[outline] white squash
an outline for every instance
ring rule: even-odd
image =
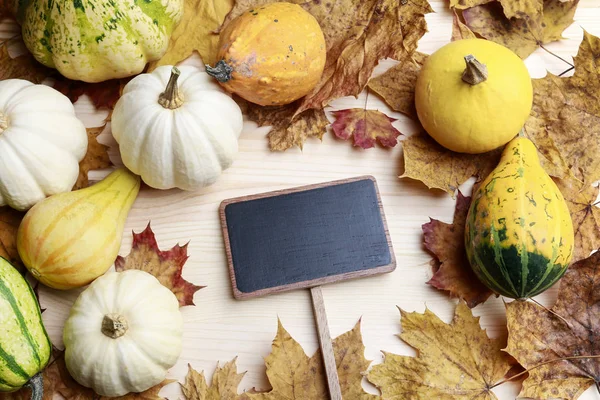
[[[73,106],[67,97],[49,86],[37,85],[25,80],[15,79],[0,81],[0,206],[8,205],[18,210],[26,210],[47,196],[71,190],[77,179],[79,172],[79,163],[86,154],[88,141],[86,130],[82,122],[76,117]]]
[[[125,86],[122,97],[118,101],[112,115],[112,133],[119,145],[123,162],[128,169],[141,176],[145,183],[157,189],[179,188],[185,190],[194,190],[214,183],[224,170],[231,165],[238,150],[238,138],[242,129],[243,117],[239,107],[208,74],[198,68],[190,66],[175,67],[163,66],[150,73],[137,76]]]
[[[112,397],[125,395],[130,392],[142,392],[164,380],[168,369],[176,363],[182,348],[183,321],[177,298],[152,275],[140,270],[128,270],[121,272],[111,272],[95,280],[77,299],[64,326],[63,337],[65,348],[65,362],[70,375],[82,385],[93,389],[99,395]]]

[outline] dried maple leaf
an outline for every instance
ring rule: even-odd
[[[194,285],[183,279],[181,275],[184,264],[188,258],[187,251],[187,243],[184,246],[176,245],[169,251],[161,251],[158,246],[155,236],[149,224],[144,231],[138,234],[133,231],[133,239],[132,248],[130,253],[127,257],[118,256],[115,262],[115,267],[116,271],[120,271],[132,269],[142,270],[155,276],[163,285],[171,290],[175,294],[179,301],[180,306],[194,305],[193,300],[194,293],[204,287]]]
[[[558,297],[552,309],[560,318],[534,303],[525,301],[514,301],[506,305],[507,322],[509,335],[506,351],[510,354],[522,365],[529,370],[529,377],[524,381],[520,396],[539,399],[577,399],[589,386],[600,383],[600,360],[596,358],[586,358],[587,354],[598,357],[600,353],[600,342],[597,338],[600,326],[600,251],[572,265],[561,279]],[[571,359],[561,360],[569,357],[576,357]]]
[[[182,391],[187,400],[239,400],[241,396],[237,394],[237,389],[245,373],[238,374],[235,359],[225,364],[223,367],[218,366],[212,378],[212,383],[209,387],[204,376],[203,372],[199,373],[188,364],[188,373],[185,379],[185,383],[181,385]]]
[[[462,10],[462,16],[467,26],[474,32],[485,38],[501,44],[511,49],[522,58],[526,58],[541,45],[561,39],[562,33],[572,22],[579,0],[564,1],[560,0],[544,0],[542,6],[542,0],[523,1],[505,0],[501,2],[494,1]]]
[[[69,80],[61,76],[56,78],[52,86],[59,91],[68,97],[73,104],[84,94],[88,96],[96,108],[104,108],[113,109],[120,96],[125,85],[129,80],[129,78],[108,80],[100,83],[88,83],[80,81]]]
[[[485,178],[496,166],[501,154],[502,148],[486,153],[473,155],[453,152],[444,148],[436,142],[429,135],[423,134],[414,135],[403,141],[404,172],[399,178],[409,178],[421,181],[429,188],[441,189],[452,195],[462,183],[474,175],[479,179]]]
[[[163,57],[159,60],[150,64],[149,69],[150,71],[161,65],[174,65],[182,61],[191,56],[194,51],[197,51],[205,64],[215,65],[219,36],[216,31],[222,23],[224,18],[232,8],[233,0],[185,0],[183,18],[172,33],[169,45],[167,51]]]
[[[269,143],[270,150],[275,151],[284,151],[294,146],[298,146],[301,150],[307,138],[314,137],[321,140],[326,130],[326,126],[330,124],[323,110],[308,110],[299,115],[294,117],[294,113],[297,106],[297,102],[291,104],[278,107],[264,107],[238,99],[236,99],[242,108],[244,108],[248,118],[256,122],[260,127],[265,126],[271,126],[272,128],[267,135]]]
[[[105,130],[105,125],[92,128],[87,128],[88,142],[88,148],[85,156],[79,164],[79,176],[73,188],[73,190],[79,189],[87,187],[89,183],[88,178],[88,174],[90,170],[102,169],[110,167],[112,163],[107,152],[109,147],[99,143],[96,138]]]
[[[532,113],[525,125],[525,135],[534,142],[539,151],[542,165],[550,175],[562,178],[573,176],[587,186],[600,179],[600,124],[600,66],[598,62],[600,55],[600,39],[584,31],[584,37],[574,60],[575,70],[573,77],[561,78],[549,73],[545,78],[533,80],[534,96]]]
[[[292,400],[327,400],[329,397],[320,350],[310,358],[306,355],[300,344],[292,338],[279,321],[277,334],[273,342],[271,354],[265,359],[269,381],[273,388],[269,393],[246,393],[247,397],[251,399],[268,400],[277,400],[281,399]],[[359,321],[352,330],[336,338],[333,343],[339,380],[343,398],[357,400],[376,400],[380,397],[366,393],[361,387],[362,374],[368,367],[371,362],[364,358],[364,350]]]
[[[382,146],[389,147],[394,147],[397,143],[397,138],[401,133],[391,124],[396,120],[377,110],[368,110],[360,108],[354,108],[332,112],[336,119],[332,126],[335,135],[340,139],[347,140],[352,136],[354,145],[365,149],[373,147],[378,140]]]
[[[16,241],[17,231],[21,221],[25,214],[25,213],[17,211],[7,206],[0,207],[0,256],[6,259],[12,264],[19,267],[21,264],[20,258],[17,250]]]
[[[592,251],[600,248],[600,202],[598,199],[600,188],[591,186],[582,187],[580,182],[570,179],[554,179],[567,203],[570,212],[575,234],[575,243],[572,262],[578,261],[589,256]]]
[[[471,198],[463,196],[459,190],[452,225],[433,219],[422,225],[425,246],[435,257],[431,262],[434,274],[427,283],[438,289],[447,291],[453,296],[463,299],[471,308],[485,301],[492,293],[476,276],[470,266],[466,253],[464,238],[465,224]]]
[[[498,339],[489,339],[486,333],[479,325],[479,318],[473,317],[470,309],[462,301],[457,307],[451,324],[446,324],[427,308],[424,314],[401,311],[402,332],[399,337],[418,351],[418,357],[402,356],[384,352],[384,363],[374,366],[368,375],[368,379],[382,391],[382,397],[389,399],[420,399],[489,400],[497,398],[490,389],[494,384],[499,382],[512,367],[510,358],[501,350],[502,344]]]
[[[428,56],[419,52],[415,52],[412,56],[400,61],[400,63],[389,69],[381,75],[369,81],[368,87],[384,99],[385,102],[394,110],[402,113],[416,120],[417,116],[414,100],[414,94],[417,78],[421,68]]]

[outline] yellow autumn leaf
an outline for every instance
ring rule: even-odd
[[[216,32],[231,9],[234,2],[233,0],[185,0],[183,18],[172,34],[168,49],[165,55],[159,60],[150,64],[149,71],[150,71],[161,65],[175,65],[191,56],[194,51],[198,52],[204,63],[214,65],[216,58],[219,36]]]
[[[400,338],[418,351],[418,357],[401,356],[385,352],[384,363],[374,366],[368,375],[368,379],[381,390],[384,399],[441,400],[491,400],[496,398],[490,387],[502,380],[511,367],[510,358],[501,351],[502,343],[496,339],[490,339],[479,324],[479,318],[473,317],[470,309],[462,302],[457,306],[453,320],[449,325],[445,323],[429,310],[422,314],[416,312],[410,313],[401,310],[403,331]]]
[[[243,397],[237,394],[237,389],[245,373],[237,374],[236,359],[226,363],[223,367],[218,366],[212,378],[212,384],[208,386],[203,372],[197,372],[188,363],[188,373],[185,379],[185,383],[181,385],[182,391],[186,400],[237,400]]]

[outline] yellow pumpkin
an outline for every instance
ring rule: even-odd
[[[316,86],[322,75],[326,58],[326,46],[324,36],[316,19],[298,5],[284,2],[277,2],[250,9],[228,23],[220,35],[217,59],[218,61],[214,68],[207,65],[207,73],[216,78],[227,91],[234,93],[249,101],[263,106],[288,104],[306,95]]]
[[[415,103],[418,116],[423,126],[430,136],[443,146],[453,151],[474,154],[490,151],[506,144],[518,134],[531,111],[533,96],[531,78],[523,61],[514,53],[506,47],[484,39],[464,39],[447,44],[432,54],[425,62],[417,80],[415,92]]]

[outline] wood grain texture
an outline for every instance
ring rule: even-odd
[[[395,270],[396,263],[392,244],[375,178],[371,176],[364,176],[227,199],[222,202],[219,211],[233,292],[235,299],[245,299],[386,273]]]
[[[363,151],[335,138],[332,133],[325,134],[323,141],[308,140],[303,149],[291,149],[283,153],[270,153],[265,136],[268,130],[246,120],[239,144],[239,153],[232,167],[211,187],[194,192],[142,190],[127,219],[120,255],[128,254],[131,247],[131,230],[142,231],[150,219],[160,247],[169,248],[178,243],[187,243],[190,256],[183,271],[183,277],[196,284],[208,286],[195,295],[196,307],[182,307],[184,318],[183,353],[167,377],[183,382],[189,362],[196,370],[204,370],[209,380],[218,361],[226,362],[237,356],[238,371],[247,371],[239,391],[253,388],[269,390],[263,358],[271,352],[271,343],[276,334],[278,318],[310,356],[319,347],[309,290],[298,290],[277,294],[277,302],[268,297],[239,302],[233,298],[218,213],[222,199],[368,174],[377,179],[397,262],[395,272],[365,279],[345,281],[322,287],[331,335],[335,337],[351,329],[362,315],[361,330],[365,346],[365,357],[377,364],[382,362],[382,351],[413,356],[415,351],[396,337],[402,331],[397,306],[408,312],[423,312],[426,307],[448,322],[452,319],[455,302],[424,283],[432,276],[429,265],[430,255],[423,249],[421,225],[429,221],[429,217],[451,223],[455,202],[446,194],[428,190],[418,182],[397,179],[402,172],[401,143],[393,149],[375,148]],[[576,54],[584,29],[600,37],[600,4],[598,0],[581,0],[573,24],[565,31],[563,40],[545,45],[547,49],[568,60]],[[54,344],[62,348],[62,326],[79,291],[59,292],[41,287],[44,321]],[[435,12],[426,16],[429,31],[419,42],[419,51],[429,54],[450,41],[452,14],[447,10],[448,0],[430,0]],[[398,120],[393,124],[407,136],[419,132],[418,125],[385,105],[377,95],[363,92],[356,98],[351,96],[335,100],[326,110],[329,120],[333,121],[330,111],[358,107],[377,109]],[[499,297],[473,309],[491,338],[506,336],[505,307]],[[533,78],[543,77],[549,71],[558,74],[567,68],[566,64],[540,48],[525,61]],[[87,126],[99,126],[107,115],[106,111],[94,109],[88,99],[83,97],[76,103],[76,111]],[[500,400],[515,400],[520,385],[508,383],[492,389]],[[111,158],[116,165],[121,165],[117,145],[107,129],[99,141],[111,146]],[[177,384],[164,387],[160,394],[173,400],[183,398]],[[556,295],[556,290],[552,289],[536,299],[551,307]],[[375,72],[378,75],[397,63],[391,60],[381,61]],[[599,397],[592,387],[577,400],[593,400]],[[93,171],[89,178],[99,181],[108,171]],[[13,30],[0,23],[0,33],[10,37]],[[202,66],[201,60],[194,56],[185,64]],[[377,393],[375,388],[364,382],[365,391]],[[468,196],[470,185],[461,187]]]
[[[320,346],[326,373],[326,378],[328,383],[330,398],[332,400],[342,400],[342,396],[337,369],[331,336],[330,334],[322,291],[320,286],[310,288],[314,313],[317,326]]]

